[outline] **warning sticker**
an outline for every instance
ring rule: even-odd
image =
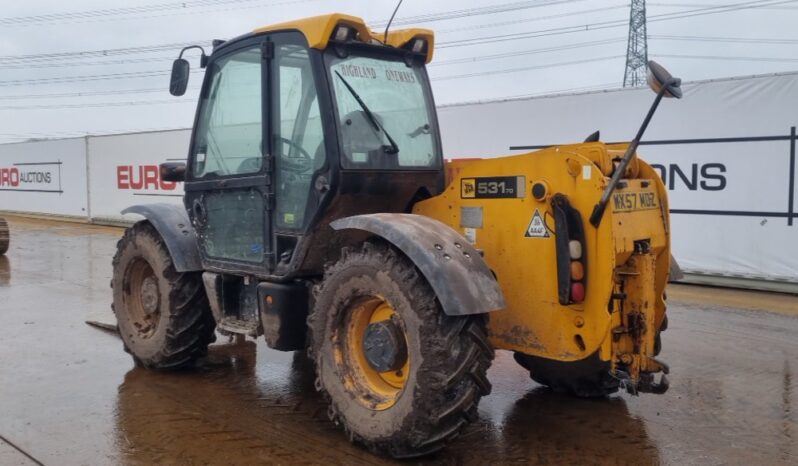
[[[542,238],[546,238],[550,237],[548,230],[542,217],[538,210],[536,209],[532,218],[527,228],[524,237]]]
[[[466,227],[465,229],[464,227],[464,236],[469,243],[471,244],[475,244],[476,242],[476,237],[477,233],[475,228],[470,228]]]

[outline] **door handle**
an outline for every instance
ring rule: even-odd
[[[328,192],[330,188],[330,184],[324,176],[320,176],[316,179],[314,188],[315,187],[316,191],[323,195],[324,194]]]
[[[195,199],[192,208],[195,220],[199,224],[205,224],[207,220],[207,212],[203,204],[200,199]]]

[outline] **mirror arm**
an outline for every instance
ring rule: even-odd
[[[656,110],[664,95],[672,85],[678,85],[679,79],[672,78],[662,86],[658,93],[634,139],[629,144],[623,158],[614,172],[610,182],[605,189],[599,201],[595,206],[589,219],[591,224],[597,228],[600,223],[611,195],[620,181],[628,166],[652,117]]]
[[[183,53],[187,50],[196,48],[201,51],[200,63],[200,67],[204,69],[206,66],[208,61],[208,57],[205,52],[203,47],[196,45],[192,45],[183,48],[180,53],[178,59],[182,59]]]

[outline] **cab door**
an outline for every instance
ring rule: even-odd
[[[265,137],[267,125],[268,106],[266,101],[268,68],[266,63],[271,44],[262,36],[215,54],[207,70],[192,140],[187,174],[185,204],[199,239],[201,255],[206,269],[225,271],[244,271],[267,273],[271,267],[271,250],[270,231],[271,219],[270,192],[272,187],[269,157],[269,138]]]
[[[289,271],[300,242],[320,207],[323,198],[329,187],[330,167],[327,158],[327,143],[331,138],[325,136],[325,128],[322,109],[325,102],[319,92],[320,84],[314,72],[312,51],[308,48],[305,38],[297,32],[282,32],[273,34],[274,51],[270,66],[270,115],[273,123],[270,130],[273,150],[275,207],[273,221],[276,274],[282,275]]]

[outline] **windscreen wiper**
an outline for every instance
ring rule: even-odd
[[[337,70],[335,72],[358,103],[376,130],[384,133],[390,144],[390,147],[383,146],[384,151],[389,154],[395,154],[399,153],[399,148],[398,146],[390,135],[381,124],[365,103],[353,88],[343,77]]]

